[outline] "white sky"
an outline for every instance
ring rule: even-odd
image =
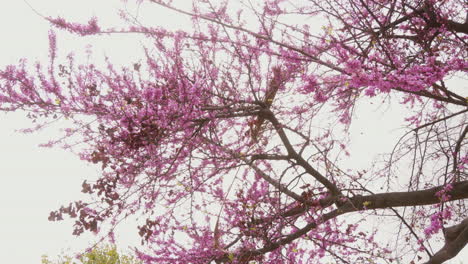
[[[78,251],[90,245],[94,239],[92,235],[87,234],[77,239],[71,235],[73,225],[70,221],[50,223],[47,219],[49,212],[69,202],[84,196],[80,193],[82,180],[96,178],[99,174],[99,169],[81,161],[74,155],[57,148],[53,149],[38,148],[38,144],[43,143],[54,137],[54,131],[50,129],[40,133],[24,135],[14,131],[31,126],[31,121],[22,113],[0,114],[0,262],[11,264],[29,264],[40,263],[40,257],[44,254],[54,257],[62,251],[69,252]],[[36,59],[44,61],[47,57],[49,23],[33,12],[25,2],[16,0],[0,0],[0,35],[2,39],[0,46],[0,67],[17,62],[19,58],[26,57],[33,63]],[[30,4],[43,15],[61,16],[82,21],[93,15],[103,19],[103,23],[111,25],[118,22],[115,9],[121,5],[119,0],[29,0]],[[75,50],[83,51],[88,43],[93,42],[98,54],[104,51],[113,59],[123,63],[133,59],[138,61],[138,52],[130,53],[131,47],[137,47],[138,41],[129,37],[106,38],[102,41],[95,37],[81,38],[65,33],[58,33],[58,45],[63,53]],[[395,143],[390,140],[381,140],[380,129],[391,129],[391,123],[388,117],[384,120],[378,116],[373,117],[381,123],[370,127],[365,125],[367,120],[358,120],[361,124],[363,134],[356,137],[354,143],[363,147],[390,147]],[[139,241],[136,235],[136,230],[128,226],[122,227],[119,246],[124,249],[129,245],[138,245]],[[174,20],[175,16],[162,14],[157,16],[155,23],[184,26],[180,19]],[[464,259],[468,259],[468,248],[451,264],[457,264]],[[362,165],[367,162],[370,155],[355,160]]]
[[[46,254],[53,258],[62,252],[69,253],[78,252],[92,244],[95,239],[93,235],[85,234],[78,238],[72,235],[72,221],[50,222],[47,219],[49,212],[85,196],[81,194],[81,184],[84,179],[96,179],[100,174],[99,168],[79,160],[77,156],[57,148],[48,149],[37,147],[57,135],[53,128],[40,133],[23,134],[14,131],[18,129],[31,127],[31,121],[22,113],[0,113],[0,263],[19,264],[27,264],[40,263],[41,255]],[[0,47],[0,67],[17,63],[20,58],[28,58],[30,63],[47,59],[49,23],[33,12],[25,2],[16,0],[0,0],[0,33],[2,40]],[[30,0],[29,3],[43,15],[60,15],[82,21],[93,15],[102,16],[110,24],[116,21],[115,8],[120,1],[104,0],[95,1],[85,0],[78,1],[58,0]],[[117,43],[111,40],[97,41],[95,37],[81,38],[65,33],[58,32],[58,45],[64,47],[60,50],[67,53],[71,51],[83,52],[90,41],[96,44],[98,54],[105,50],[109,56],[121,62],[129,59],[128,47],[132,44],[138,46],[138,42],[127,38],[119,38]],[[124,249],[131,245],[139,245],[137,230],[132,227],[122,227],[119,246]],[[113,56],[111,54],[125,54],[125,57]]]

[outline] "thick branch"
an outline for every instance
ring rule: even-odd
[[[250,156],[252,161],[259,160],[285,160],[285,161],[289,160],[290,157],[286,155],[282,155],[266,154],[255,154]]]
[[[440,202],[439,198],[437,197],[436,193],[444,189],[445,186],[438,186],[433,188],[419,191],[383,193],[364,196],[356,196],[350,199],[341,207],[322,216],[320,223],[314,222],[309,222],[306,226],[276,242],[259,249],[247,251],[237,255],[236,259],[247,261],[252,259],[256,256],[270,252],[301,237],[313,229],[319,224],[347,213],[363,210],[379,209],[383,209],[395,207],[427,205],[436,204]],[[465,218],[463,229],[459,226],[452,227],[447,230],[450,237],[454,237],[457,230],[461,230],[454,240],[448,244],[450,245],[443,248],[445,253],[437,253],[433,258],[439,255],[454,257],[468,241],[468,222]],[[460,200],[468,198],[468,180],[462,182],[454,183],[452,190],[448,193],[449,197],[448,201]],[[225,262],[230,261],[227,254],[217,260],[221,262]],[[301,206],[296,212],[299,214],[304,212]],[[442,262],[429,262],[431,264],[440,263]]]
[[[394,207],[415,206],[435,204],[440,202],[440,200],[436,193],[442,190],[446,186],[438,186],[433,188],[419,191],[403,192],[396,192],[375,194],[366,196],[356,196],[350,199],[351,203],[347,203],[343,206],[347,207],[352,206],[360,210],[364,209],[363,203],[366,203],[366,209],[380,209]],[[448,194],[450,197],[449,201],[464,199],[468,199],[468,181],[461,181],[463,182],[453,183],[453,189]]]
[[[340,215],[346,212],[335,210],[322,216],[320,222],[309,222],[306,226],[278,241],[273,243],[271,243],[260,249],[243,252],[234,257],[241,263],[246,263],[250,260],[254,259],[257,256],[270,252],[279,248],[280,246],[288,244],[300,237],[305,235],[311,230],[315,228],[320,224],[326,222],[331,219],[335,218]],[[228,254],[224,254],[218,261],[221,263],[231,262]]]
[[[307,173],[308,173],[327,188],[333,195],[338,195],[341,193],[337,186],[316,170],[300,155],[295,151],[286,134],[281,124],[274,115],[269,109],[265,109],[265,115],[268,120],[270,120],[284,145],[287,150],[288,154],[292,159],[296,160],[297,164],[303,167]]]
[[[463,24],[453,21],[449,20],[448,19],[447,24],[448,28],[453,31],[460,33],[468,34],[468,23],[466,22]]]
[[[456,256],[465,246],[468,242],[468,218],[465,218],[460,224],[447,228],[445,235],[446,242],[443,248],[438,251],[426,264],[438,264],[450,259]]]

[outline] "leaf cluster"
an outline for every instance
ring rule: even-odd
[[[66,254],[58,256],[58,258],[54,260],[50,259],[47,255],[43,255],[41,262],[43,264],[141,264],[142,262],[133,256],[129,255],[123,253],[118,251],[116,245],[102,245],[104,246],[99,246],[75,257],[70,257],[72,256]]]

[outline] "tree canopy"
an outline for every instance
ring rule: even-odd
[[[119,253],[115,245],[100,245],[90,250],[80,254],[76,257],[69,256],[64,254],[60,256],[57,260],[51,260],[48,256],[44,255],[42,259],[42,264],[141,264],[141,261],[137,260],[135,257]]]
[[[69,124],[62,137],[54,139],[45,146],[59,145],[71,151],[78,151],[81,159],[102,166],[102,176],[95,182],[84,181],[81,190],[89,195],[89,200],[73,202],[51,213],[49,220],[62,220],[65,214],[76,220],[74,234],[90,231],[112,238],[115,227],[130,215],[140,215],[139,231],[144,247],[136,253],[146,263],[358,263],[441,263],[454,257],[468,243],[467,121],[468,102],[466,90],[468,23],[465,1],[459,0],[321,0],[213,1],[146,0],[133,2],[144,7],[158,5],[175,16],[190,17],[191,30],[172,30],[170,25],[163,27],[143,24],[135,14],[121,12],[127,28],[104,28],[97,17],[81,23],[58,17],[45,17],[54,27],[80,36],[118,34],[138,34],[147,38],[142,47],[145,55],[140,62],[119,67],[108,57],[104,66],[94,63],[91,54],[87,63],[77,62],[77,54],[62,55],[54,30],[50,32],[49,61],[30,65],[25,60],[0,70],[0,110],[5,111],[24,110],[38,125],[33,130],[58,121]],[[364,169],[348,167],[346,160],[361,153],[347,149],[353,140],[350,130],[356,117],[368,102],[386,107],[385,118],[403,108],[405,117],[395,126],[406,131],[391,150],[381,150],[383,157]]]

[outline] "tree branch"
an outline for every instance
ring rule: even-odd
[[[414,206],[437,204],[441,200],[437,197],[436,193],[444,189],[444,185],[420,191],[402,192],[383,193],[364,196],[356,196],[350,199],[337,209],[323,215],[320,222],[311,222],[301,229],[274,243],[269,244],[262,248],[248,251],[238,254],[235,258],[242,261],[247,261],[251,260],[255,257],[272,251],[299,238],[318,226],[320,224],[344,214],[361,210],[384,209],[395,207]],[[450,238],[456,237],[456,239],[450,242],[442,249],[443,253],[439,252],[432,257],[437,260],[443,257],[449,257],[444,260],[454,257],[468,242],[468,221],[466,218],[461,224],[447,229],[447,233]],[[454,183],[452,190],[448,193],[450,196],[448,201],[460,200],[468,198],[468,180],[462,182]],[[227,253],[217,260],[224,263],[230,261]],[[301,207],[295,212],[300,213],[306,212]],[[425,264],[434,264],[442,262],[429,262]]]
[[[456,256],[465,246],[468,242],[468,218],[465,218],[460,224],[450,227],[445,230],[445,238],[446,242],[443,248],[441,249],[432,257],[424,264],[438,264],[450,259]]]
[[[345,203],[344,208],[351,206],[355,207],[360,210],[365,209],[381,209],[393,207],[397,207],[416,206],[436,204],[440,202],[440,200],[436,193],[444,189],[446,185],[443,185],[432,188],[418,191],[382,193],[364,196],[356,196],[350,199],[350,203]],[[468,199],[468,181],[463,181],[461,182],[453,183],[453,189],[447,193],[450,196],[449,201],[464,199]],[[366,201],[366,206],[362,205]]]
[[[314,177],[318,181],[322,184],[334,195],[340,195],[341,193],[338,187],[319,172],[312,167],[304,158],[295,151],[286,134],[282,126],[273,113],[269,109],[265,109],[264,112],[267,119],[270,120],[281,139],[289,155],[292,159],[296,160],[297,164],[303,167],[305,171]]]

